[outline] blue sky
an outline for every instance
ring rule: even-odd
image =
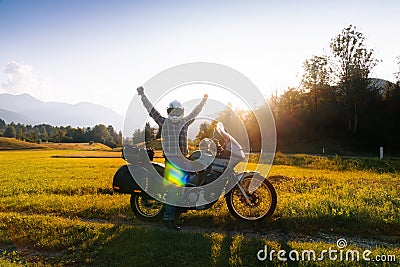
[[[137,87],[164,69],[180,64],[199,61],[223,64],[240,71],[254,82],[265,95],[269,96],[277,90],[281,92],[289,86],[298,86],[304,60],[328,51],[330,40],[349,24],[356,25],[367,38],[367,46],[376,50],[376,56],[383,61],[374,69],[372,76],[394,81],[393,73],[397,70],[396,57],[400,55],[400,38],[398,31],[400,24],[400,5],[398,1],[106,1],[66,1],[0,0],[0,93],[28,93],[42,100],[75,103],[86,101],[108,106],[120,113],[124,114]]]

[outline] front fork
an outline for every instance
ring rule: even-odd
[[[243,174],[238,174],[234,173],[235,178],[238,180],[236,186],[238,187],[242,194],[246,202],[246,204],[251,204],[251,198],[247,193],[245,189],[243,187],[241,183],[241,180],[243,176]]]

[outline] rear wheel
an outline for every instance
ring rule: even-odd
[[[159,201],[144,193],[140,193],[142,194],[131,194],[131,197],[130,202],[132,210],[135,216],[139,219],[143,221],[154,221],[161,220],[165,207],[163,203]]]
[[[249,198],[244,196],[237,184],[226,196],[226,200],[229,211],[237,219],[249,221],[259,221],[269,217],[274,213],[277,203],[277,197],[276,192],[272,184],[261,176],[257,175],[252,175],[254,176],[245,177],[240,183]],[[249,188],[253,179],[257,179],[256,184],[260,184],[258,188],[250,192]]]

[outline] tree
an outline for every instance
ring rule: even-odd
[[[104,144],[106,143],[106,140],[108,140],[110,136],[106,126],[102,124],[99,124],[94,127],[92,131],[93,141],[98,142]]]
[[[19,127],[17,131],[16,138],[20,140],[24,140],[25,138],[25,137],[22,127]]]
[[[53,134],[51,137],[51,141],[59,143],[61,143],[66,133],[61,127],[55,127],[55,131],[54,129]]]
[[[45,126],[42,125],[35,128],[39,128],[39,138],[44,141],[47,141],[48,139],[48,134]]]
[[[278,110],[277,109],[278,116],[283,115],[290,115],[304,112],[304,111],[309,109],[304,91],[305,90],[293,88],[288,88],[288,90],[284,92],[284,94],[280,96],[279,100],[279,104],[277,108]]]
[[[199,131],[195,138],[195,140],[197,143],[201,141],[202,139],[207,138],[212,138],[212,135],[214,130],[216,126],[216,122],[215,121],[210,124],[211,123],[205,122],[201,123],[199,127]]]
[[[218,121],[222,122],[227,130],[234,138],[238,140],[239,143],[243,143],[247,141],[246,138],[247,133],[246,135],[244,124],[242,118],[243,120],[244,113],[238,110],[233,110],[232,105],[231,103],[228,103],[227,108],[219,112],[217,119]]]
[[[72,138],[72,142],[76,142],[80,143],[83,142],[87,142],[90,140],[85,132],[85,128],[81,128],[79,127],[77,128],[72,130],[72,133],[70,133]]]
[[[398,63],[397,61],[398,68],[398,72],[396,72],[394,73],[396,80],[397,84],[400,84],[400,56],[397,56]]]
[[[26,138],[27,136],[27,141],[31,142],[35,142],[38,138],[38,133],[36,131],[32,130],[30,130],[27,135]]]
[[[357,31],[356,26],[350,25],[342,30],[342,31],[339,35],[332,39],[330,46],[333,54],[333,59],[337,61],[334,67],[334,73],[338,82],[338,92],[340,95],[342,103],[345,108],[348,131],[354,135],[357,129],[358,115],[358,109],[365,94],[369,90],[368,81],[369,74],[379,61],[374,56],[374,49],[367,49],[365,43],[366,39],[361,32]]]
[[[16,136],[16,127],[15,129],[14,125],[11,124],[7,126],[4,133],[4,136],[10,138],[15,138]]]
[[[381,140],[384,140],[382,145],[393,149],[394,150],[398,150],[400,146],[398,140],[398,136],[400,136],[400,118],[398,115],[400,112],[400,55],[398,58],[399,72],[395,73],[397,81],[395,85],[389,82],[386,83],[386,87],[383,94],[382,99],[382,108],[378,110],[383,114],[380,116],[380,125],[383,125],[384,131],[381,131],[382,136]],[[381,118],[385,119],[383,120]]]
[[[244,120],[247,133],[249,139],[250,147],[250,152],[257,152],[261,151],[261,144],[262,146],[261,137],[260,126],[256,116],[259,115],[259,118],[262,119],[262,116],[260,116],[259,112],[261,108],[268,108],[264,106],[261,106],[260,108],[254,111],[248,111]]]
[[[328,82],[329,84],[329,80],[328,63],[327,58],[322,56],[313,56],[312,58],[305,61],[303,65],[304,69],[304,73],[302,79],[302,84],[310,93],[314,108],[315,114],[318,110],[318,103],[321,97],[321,91],[329,87]]]
[[[154,139],[153,132],[153,131],[151,127],[149,122],[146,122],[144,130],[145,137],[145,141],[147,145],[148,144]]]
[[[118,133],[117,138],[117,143],[116,141],[117,145],[118,146],[122,146],[122,141],[123,137],[121,129]]]
[[[1,130],[6,128],[6,122],[4,120],[0,119],[0,130]]]
[[[135,129],[132,137],[132,141],[134,145],[137,144],[143,143],[145,136],[143,135],[145,135],[144,131],[142,131],[139,129]]]
[[[162,125],[161,127],[160,125],[157,131],[155,139],[156,138],[157,139],[161,138],[162,129]]]

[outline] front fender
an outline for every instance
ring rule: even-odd
[[[266,179],[266,178],[262,176],[259,172],[252,171],[248,171],[243,173],[241,178],[240,179],[239,183],[242,184],[243,180],[246,178],[250,178],[252,177],[250,184],[247,185],[248,188],[246,189],[248,190],[251,192],[252,192],[258,188]]]
[[[249,177],[253,177],[258,178],[263,180],[266,179],[265,177],[261,176],[259,172],[251,171],[245,171],[247,172],[243,172],[241,176],[240,181],[241,181],[245,178]]]

